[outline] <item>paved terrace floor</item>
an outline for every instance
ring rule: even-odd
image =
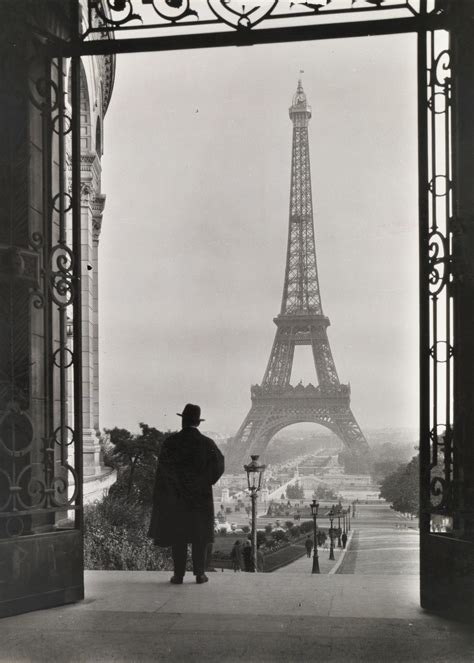
[[[182,586],[169,584],[170,573],[159,572],[86,572],[86,599],[82,603],[0,620],[0,659],[1,663],[66,662],[202,661],[259,663],[321,661],[332,663],[361,662],[421,662],[466,663],[474,660],[474,644],[467,627],[425,613],[419,608],[418,539],[416,524],[399,518],[386,507],[360,507],[353,523],[353,537],[336,573],[329,576],[328,551],[320,551],[322,575],[311,575],[311,561],[306,557],[273,574],[209,573],[210,583],[196,586],[192,575],[187,575]]]
[[[424,613],[418,606],[418,576],[275,574],[210,574],[210,583],[197,586],[188,575],[183,586],[169,584],[169,572],[108,572],[86,572],[86,599],[81,603],[0,620],[0,661],[4,662],[179,661],[260,662],[301,661],[347,662],[418,661],[455,663],[473,661],[474,647],[467,628]]]

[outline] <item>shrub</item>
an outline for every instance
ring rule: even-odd
[[[269,536],[272,532],[273,528],[272,524],[267,524],[265,527],[265,531]]]
[[[288,538],[287,533],[281,530],[276,530],[272,532],[272,536],[275,541],[288,541]]]
[[[227,528],[225,527],[221,527],[219,528],[219,532],[222,536],[226,536],[227,534]]]
[[[108,495],[101,500],[85,507],[84,512],[84,565],[86,569],[99,570],[167,570],[172,568],[170,550],[156,548],[147,535],[150,512],[140,504],[128,502],[125,498],[117,498],[112,495]]]
[[[264,532],[262,531],[257,531],[257,546],[263,546],[266,542],[266,536]]]
[[[249,533],[250,531],[250,526],[246,525],[243,525],[242,528],[241,527],[243,533]]]
[[[226,507],[225,510],[226,514],[231,514],[232,512],[232,508],[230,507]]]
[[[293,521],[289,520],[285,522],[285,525],[288,530],[290,530],[293,526],[294,525]]]
[[[289,531],[291,536],[295,538],[299,537],[301,534],[301,528],[297,526],[293,526]]]
[[[313,530],[313,523],[310,521],[305,521],[301,523],[300,528],[301,533],[305,533],[309,532]]]

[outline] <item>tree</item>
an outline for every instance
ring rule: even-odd
[[[388,459],[386,460],[377,461],[372,464],[370,472],[372,480],[377,484],[382,483],[385,478],[389,475],[396,471],[400,465],[400,460],[392,459]]]
[[[154,481],[159,453],[163,442],[167,435],[153,427],[141,422],[139,425],[141,430],[139,434],[133,434],[128,430],[115,427],[105,431],[108,435],[113,446],[111,459],[118,474],[117,481],[111,489],[112,494],[124,496],[130,500],[151,504]]]
[[[417,454],[407,465],[401,465],[393,472],[387,476],[381,485],[380,497],[391,503],[392,507],[397,511],[407,513],[418,514],[419,510],[419,458]]]
[[[392,442],[385,442],[381,444],[375,444],[371,446],[371,464],[370,471],[371,477],[374,483],[380,484],[387,476],[395,471],[400,465],[408,463],[412,457],[413,453],[413,448],[418,449],[413,443],[403,444],[396,444]]]
[[[291,483],[289,486],[288,484],[286,491],[286,495],[288,499],[300,499],[304,498],[304,491],[303,487],[298,484],[292,485]]]
[[[320,500],[333,501],[338,499],[338,495],[327,485],[323,483],[320,483],[314,492],[314,497]]]
[[[355,453],[348,449],[344,449],[338,454],[338,463],[343,466],[345,474],[368,474],[371,462],[370,455]]]

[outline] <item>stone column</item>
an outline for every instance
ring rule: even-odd
[[[94,417],[94,364],[95,360],[94,343],[94,330],[95,282],[94,264],[96,258],[93,235],[94,203],[100,179],[100,163],[95,153],[86,153],[81,156],[81,228],[82,262],[81,276],[82,280],[82,310],[83,384],[83,448],[84,478],[101,475],[100,448]]]
[[[99,313],[98,308],[99,286],[99,267],[98,254],[99,240],[102,222],[102,217],[106,199],[105,195],[98,193],[95,197],[92,203],[93,224],[92,231],[93,244],[92,248],[93,296],[93,309],[92,313],[93,329],[92,349],[93,355],[93,426],[98,436],[100,433],[99,410]]]

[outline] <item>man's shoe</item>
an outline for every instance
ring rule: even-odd
[[[182,584],[183,582],[183,578],[175,575],[173,575],[170,580],[170,583],[175,584]]]
[[[202,575],[197,575],[196,578],[196,582],[197,584],[201,584],[205,583],[209,581],[208,577],[204,574]]]

